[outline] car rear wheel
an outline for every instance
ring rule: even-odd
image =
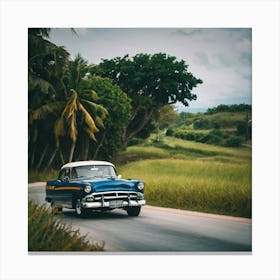
[[[51,205],[52,212],[55,216],[57,214],[61,214],[62,212],[62,207],[56,206],[52,200]]]
[[[141,206],[136,206],[132,207],[128,207],[126,210],[128,215],[131,216],[139,216],[141,210]]]

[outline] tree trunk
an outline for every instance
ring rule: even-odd
[[[36,169],[39,169],[45,156],[46,152],[48,148],[48,144],[47,144],[44,149],[39,161],[36,167]]]
[[[146,109],[143,119],[142,117],[142,120],[134,130],[130,132],[128,132],[128,127],[131,122],[130,122],[124,130],[123,137],[122,136],[123,143],[123,147],[126,147],[129,140],[133,138],[137,133],[141,131],[150,120],[152,116],[153,112],[152,108],[149,113]]]
[[[89,146],[89,139],[86,135],[84,139],[83,151],[82,156],[83,160],[88,160]]]
[[[72,144],[69,156],[69,162],[72,162],[73,158],[74,151],[76,146],[76,142],[72,142]]]
[[[100,142],[96,149],[94,154],[93,159],[96,159],[100,149],[102,146],[105,139],[105,131]]]
[[[63,166],[65,163],[64,157],[62,152],[60,148],[59,151],[60,157],[62,164]]]
[[[57,147],[54,151],[54,152],[51,157],[45,169],[45,170],[49,169],[55,157],[58,150],[58,149]]]
[[[34,162],[36,149],[36,145],[35,144],[32,150],[30,162],[30,167],[33,167],[34,166]]]

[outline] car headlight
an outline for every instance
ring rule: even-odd
[[[92,186],[89,185],[85,186],[84,190],[86,193],[90,193],[91,191],[91,187]]]
[[[138,187],[139,190],[143,190],[144,188],[144,183],[143,182],[139,182],[137,187]]]

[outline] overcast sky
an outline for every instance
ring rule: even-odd
[[[251,58],[252,54],[251,49],[251,29],[243,28],[177,28],[88,28],[79,29],[75,28],[77,36],[68,28],[57,28],[52,30],[50,40],[60,46],[64,46],[70,52],[72,59],[78,53],[90,63],[97,64],[104,58],[108,59],[128,54],[132,56],[139,53],[146,53],[151,54],[163,52],[176,57],[179,60],[184,59],[189,66],[188,70],[195,76],[203,80],[203,84],[199,85],[194,91],[197,95],[197,100],[190,102],[190,110],[195,110],[195,108],[207,108],[216,106],[220,104],[238,104],[242,103],[251,104]]]

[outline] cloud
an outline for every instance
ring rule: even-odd
[[[176,35],[191,36],[201,34],[204,32],[199,28],[193,28],[195,29],[189,28],[191,29],[179,29],[172,33],[172,34]]]

